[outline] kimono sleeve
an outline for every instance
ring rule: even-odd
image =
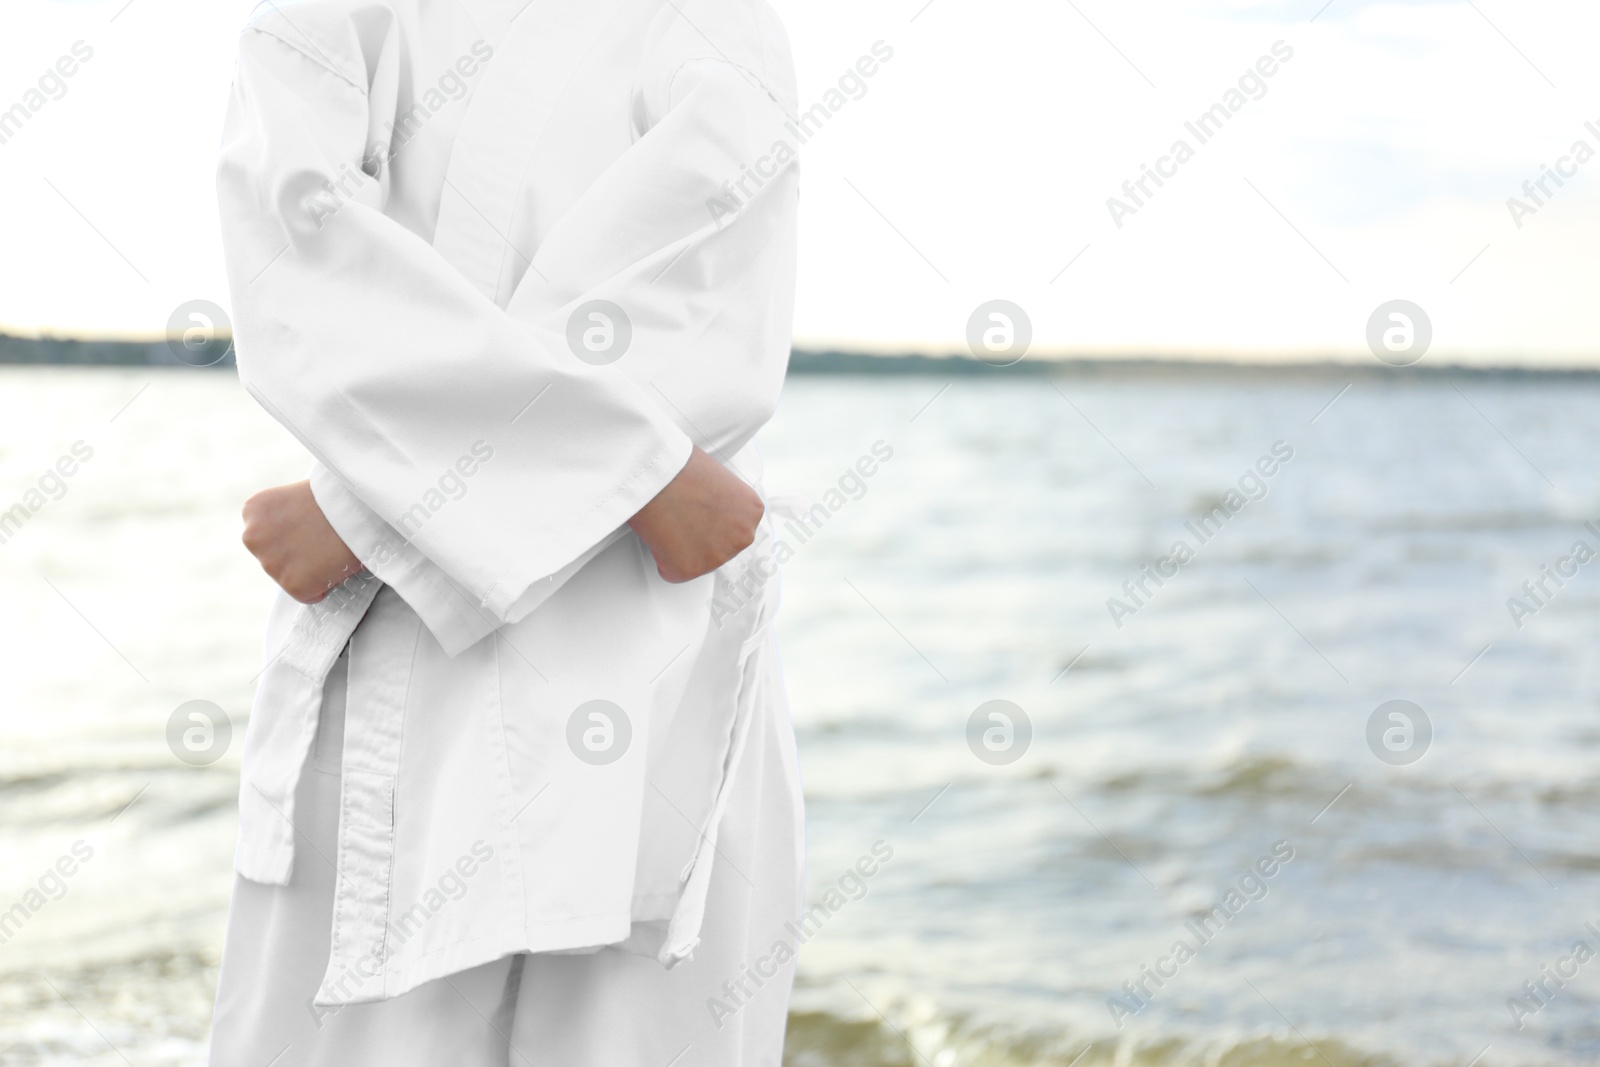
[[[779,57],[772,63],[742,66],[727,57],[738,54],[739,35],[722,33],[703,7],[695,11],[695,24],[717,39],[714,46],[697,33],[686,49],[672,31],[647,63],[636,100],[641,128],[639,138],[561,217],[544,238],[507,310],[521,318],[557,330],[590,299],[610,299],[632,321],[633,343],[619,365],[636,376],[698,446],[749,480],[753,472],[741,468],[740,453],[773,414],[786,373],[792,336],[799,169],[785,123],[794,106],[793,76],[781,30],[764,40]],[[537,587],[510,611],[517,618],[537,605]],[[692,29],[685,20],[675,22],[677,31]]]
[[[365,86],[263,31],[244,33],[217,179],[241,381],[255,398],[368,508],[493,618],[500,619],[535,583],[564,569],[611,535],[680,472],[692,448],[688,437],[641,386],[615,368],[593,366],[568,353],[562,335],[510,316],[478,292],[424,240],[382,213],[386,188],[361,167],[373,107]]]
[[[493,616],[435,563],[392,528],[319,461],[311,466],[309,481],[316,502],[340,537],[375,577],[395,590],[417,615],[447,655],[453,657],[494,631],[502,622],[516,622],[535,609],[587,563],[628,533],[621,526],[556,572],[532,584],[502,620]]]
[[[516,318],[560,331],[575,308],[600,297],[619,304],[632,320],[635,341],[619,367],[648,382],[649,394],[704,450],[729,463],[771,416],[784,378],[791,336],[797,204],[796,140],[786,125],[796,101],[787,44],[774,17],[751,34],[743,24],[733,30],[702,4],[691,20],[715,39],[704,37],[668,7],[642,65],[635,97],[638,139],[568,210],[543,240],[507,309]],[[489,631],[481,612],[470,611],[437,566],[408,544],[392,555],[373,547],[398,540],[392,530],[336,478],[314,473],[311,482],[323,511],[360,558],[410,603],[448,652],[465,646]],[[576,566],[530,588],[507,612],[515,621],[534,609]]]
[[[634,94],[635,141],[546,233],[508,311],[553,329],[587,301],[600,297],[615,301],[631,319],[634,341],[625,360],[702,449],[727,461],[772,417],[787,368],[792,332],[798,196],[797,139],[791,129],[797,98],[787,39],[766,5],[699,0],[683,5],[665,5],[650,38]]]

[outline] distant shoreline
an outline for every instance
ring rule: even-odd
[[[788,368],[791,375],[844,375],[1001,376],[1095,378],[1161,377],[1198,379],[1263,378],[1310,381],[1439,378],[1508,379],[1600,379],[1600,367],[1583,367],[1462,364],[1441,357],[1409,367],[1391,367],[1370,359],[1363,362],[1329,359],[1237,360],[1151,356],[1036,356],[1007,367],[994,367],[967,356],[916,354],[879,354],[795,348]],[[112,340],[0,335],[0,366],[185,366],[165,340]],[[233,368],[232,348],[213,368]]]

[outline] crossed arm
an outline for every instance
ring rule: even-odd
[[[630,527],[651,552],[663,580],[682,583],[713,571],[752,543],[765,506],[752,488],[697,447],[681,472],[627,522]],[[336,532],[316,503],[308,480],[263,490],[249,498],[242,509],[245,526],[242,541],[268,574],[289,595],[305,604],[319,602],[334,587],[362,569],[362,564]]]
[[[751,487],[692,444],[679,415],[714,452],[734,454],[768,415],[780,381],[788,313],[766,288],[785,284],[793,250],[794,175],[771,181],[731,225],[706,217],[703,192],[781,134],[782,109],[684,27],[649,64],[648,130],[565,215],[539,246],[544,278],[557,279],[513,309],[497,306],[428,244],[384,214],[386,177],[355,176],[359,190],[334,215],[309,218],[304,203],[328,180],[352,177],[347,163],[366,145],[372,115],[396,104],[363,88],[359,63],[346,75],[294,48],[295,36],[270,16],[244,39],[218,178],[237,330],[261,346],[240,349],[240,381],[379,519],[392,524],[425,485],[419,472],[450,468],[464,443],[493,425],[503,455],[469,500],[431,518],[415,547],[492,616],[505,617],[538,579],[551,576],[625,522],[650,550],[665,581],[684,582],[719,567],[753,541],[763,504]],[[562,343],[558,314],[605,281],[614,289],[647,277],[627,290],[642,302],[641,320],[676,323],[675,335],[693,338],[695,362],[718,372],[689,375],[665,360],[658,376],[678,398],[669,412],[642,384],[555,356]],[[246,502],[244,542],[270,576],[298,601],[315,602],[362,566],[303,482],[265,490]],[[551,390],[537,418],[517,422],[517,399]],[[382,361],[359,357],[374,347],[374,324],[382,324]],[[678,270],[657,286],[663,257]]]

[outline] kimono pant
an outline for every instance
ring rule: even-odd
[[[701,940],[692,958],[667,971],[658,961],[609,947],[588,954],[516,954],[430,982],[387,1001],[313,1010],[310,999],[321,983],[330,950],[335,871],[323,857],[336,856],[346,664],[342,657],[326,687],[318,737],[298,787],[296,823],[301,850],[288,886],[266,885],[235,877],[211,1037],[210,1067],[779,1067],[794,963],[789,962],[745,999],[737,1013],[713,1016],[709,1001],[732,1004],[724,984],[743,973],[799,911],[801,874],[796,842],[788,832],[771,832],[775,820],[796,818],[795,749],[786,708],[765,709],[753,728],[719,838]],[[762,870],[756,887],[737,872]]]

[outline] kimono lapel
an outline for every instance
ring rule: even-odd
[[[512,243],[514,215],[532,152],[549,119],[562,99],[563,89],[609,25],[632,0],[527,0],[525,8],[511,17],[483,80],[474,92],[452,148],[433,242],[435,249],[489,299],[503,308],[511,296],[512,282],[531,261],[535,249],[518,249]]]

